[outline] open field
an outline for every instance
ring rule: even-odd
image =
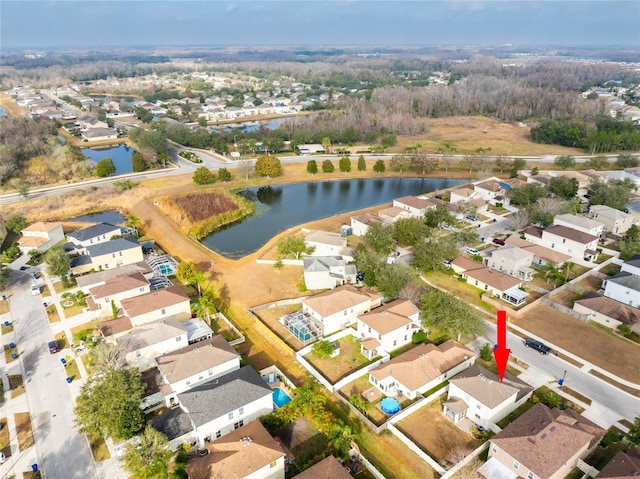
[[[528,311],[525,317],[512,319],[514,323],[574,354],[622,378],[640,384],[640,370],[637,366],[640,353],[640,346],[624,339],[611,336],[588,324],[542,304]],[[617,351],[615,355],[609,354],[613,347]],[[580,342],[574,339],[581,338]]]

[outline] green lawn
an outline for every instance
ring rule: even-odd
[[[66,363],[65,367],[65,371],[66,377],[70,377],[74,380],[78,380],[82,378],[81,377],[80,372],[75,360],[73,360]]]
[[[343,377],[358,369],[369,361],[360,353],[360,342],[355,339],[352,335],[348,335],[339,340],[340,352],[336,357],[317,358],[312,352],[304,358],[326,377],[330,382],[335,383]]]
[[[459,280],[457,275],[453,275],[440,271],[424,272],[424,277],[430,282],[444,289],[465,302],[478,306],[492,313],[495,313],[495,307],[483,301],[481,297],[485,292],[463,281]]]
[[[4,325],[4,323],[3,321],[0,327],[1,332],[3,335],[11,333],[14,329],[13,324],[11,323],[7,326]]]
[[[46,307],[46,311],[48,316],[49,322],[53,323],[55,322],[59,322],[60,318],[55,304],[51,304]]]

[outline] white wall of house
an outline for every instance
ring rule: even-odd
[[[492,256],[487,259],[487,265],[492,269],[503,272],[518,278],[527,279],[522,277],[525,271],[531,266],[534,256],[532,252],[526,257],[513,259],[510,255],[500,253],[502,249],[497,249],[492,254]],[[523,274],[519,274],[520,270]]]
[[[574,302],[573,310],[578,313],[590,315],[588,319],[604,325],[613,329],[616,329],[622,322],[601,313],[593,310],[582,305]]]
[[[640,307],[640,291],[635,290],[625,286],[606,280],[603,284],[605,296],[625,304],[635,307]]]
[[[623,235],[634,224],[634,220],[632,215],[626,215],[622,218],[616,218],[607,214],[606,212],[597,212],[592,209],[590,212],[590,217],[604,224],[606,231],[619,235]]]
[[[362,237],[365,235],[368,230],[368,225],[357,220],[353,218],[351,218],[351,223],[352,231],[355,236]]]
[[[624,262],[621,267],[621,272],[627,272],[632,274],[636,276],[640,276],[640,268],[637,267],[629,263],[625,262]]]
[[[556,217],[554,220],[554,225],[559,225],[564,226],[596,236],[600,236],[605,230],[605,225],[598,219],[597,221],[602,224],[596,226],[590,227],[590,228],[583,226],[583,223],[571,221],[571,218],[567,217],[567,219]]]
[[[47,251],[58,243],[64,240],[64,234],[63,230],[62,225],[60,225],[48,231],[25,231],[21,232],[23,236],[28,237],[37,237],[46,239],[47,240],[36,248],[29,248],[31,247],[23,248],[19,248],[24,252],[28,252],[29,250],[36,249],[40,252],[45,252]]]
[[[347,309],[342,310],[328,316],[323,317],[303,302],[303,310],[323,323],[323,333],[325,337],[333,333],[351,325],[356,324],[358,316],[367,312],[370,311],[373,306],[378,306],[379,302],[373,305],[369,298],[361,303]]]
[[[152,344],[134,351],[130,352],[125,355],[125,359],[130,366],[136,367],[142,371],[149,369],[156,366],[155,358],[187,346],[188,345],[186,332],[158,343]]]
[[[122,251],[115,252],[94,257],[91,258],[92,262],[92,267],[96,270],[110,269],[125,265],[132,264],[143,261],[144,257],[141,246],[132,248]]]
[[[467,283],[472,285],[487,292],[493,296],[502,296],[503,291],[500,290],[477,279],[468,276],[467,273],[462,273],[461,276],[466,279],[467,279]],[[518,287],[522,284],[515,286]]]
[[[284,455],[272,463],[264,466],[252,473],[243,477],[243,479],[285,479],[284,460]]]
[[[171,395],[166,395],[167,404],[169,404],[171,397],[191,389],[197,386],[216,379],[240,368],[240,358],[238,357],[203,371],[198,372],[187,378],[171,383],[163,374],[163,378],[166,383],[171,385],[173,391]],[[186,339],[183,345],[184,347],[186,344]]]
[[[587,249],[596,250],[597,246],[597,239],[587,244],[583,244],[579,242],[569,239],[550,233],[543,231],[542,238],[538,238],[525,233],[525,239],[530,241],[566,254],[574,258],[582,260]]]
[[[130,316],[131,323],[134,327],[139,325],[166,318],[175,315],[181,320],[189,319],[191,316],[190,304],[188,299],[187,299],[179,303],[136,316]]]
[[[121,308],[121,301],[150,292],[150,285],[146,284],[126,291],[119,292],[115,294],[99,298],[94,298],[96,305],[109,314],[112,314],[112,309],[111,302],[112,300],[117,308]]]
[[[304,272],[304,279],[306,288],[310,290],[331,289],[335,287],[337,283],[337,278],[331,276],[329,271],[317,271],[315,272]]]
[[[412,329],[412,322],[406,325],[389,332],[385,334],[381,334],[369,326],[359,318],[357,324],[357,334],[360,339],[371,338],[377,339],[381,344],[380,348],[387,352],[390,352],[404,345],[411,343],[413,333],[416,329]]]
[[[114,227],[114,229],[103,234],[83,241],[77,239],[72,236],[68,236],[68,241],[80,248],[85,248],[89,246],[105,242],[110,240],[114,236],[118,236],[122,235],[121,227]]]
[[[396,200],[393,200],[392,206],[400,208],[408,212],[411,217],[420,218],[424,217],[425,212],[426,208],[425,209],[421,209]]]
[[[340,256],[340,253],[346,244],[346,237],[343,245],[336,245],[313,241],[305,241],[305,245],[308,247],[314,247],[314,251],[312,252],[311,256]]]
[[[236,429],[236,424],[240,427],[240,422],[245,425],[257,419],[261,416],[269,413],[273,411],[273,400],[271,391],[265,391],[265,396],[247,404],[242,407],[215,419],[201,426],[196,428],[196,436],[199,444],[204,444],[205,437],[209,437],[214,440],[231,432]]]

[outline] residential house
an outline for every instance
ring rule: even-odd
[[[357,322],[357,336],[362,339],[360,352],[370,360],[377,356],[383,351],[388,353],[411,342],[413,334],[421,329],[419,308],[410,301],[405,299],[398,299],[374,309],[369,312],[359,316]]]
[[[115,268],[126,265],[137,263],[145,260],[141,246],[135,238],[127,237],[121,238],[90,246],[86,248],[88,254],[91,260],[91,267],[98,270]]]
[[[484,201],[491,204],[504,203],[504,198],[503,189],[497,179],[490,179],[473,184],[473,190],[477,196]]]
[[[75,249],[82,254],[87,254],[86,248],[92,245],[106,242],[110,240],[114,237],[122,236],[123,232],[120,226],[115,226],[108,223],[99,223],[67,234],[67,240],[77,248]]]
[[[280,444],[274,440],[258,420],[254,420],[222,437],[206,444],[208,454],[191,458],[187,464],[186,471],[189,479],[285,479],[285,453]],[[336,478],[341,476],[330,476]]]
[[[151,267],[144,261],[126,265],[120,267],[91,273],[76,277],[76,281],[78,286],[85,294],[89,294],[90,289],[106,284],[116,278],[129,276],[139,272],[148,280],[153,277],[154,273]]]
[[[33,250],[38,251],[42,253],[47,251],[54,246],[64,240],[64,233],[61,223],[53,222],[36,222],[21,230],[21,236],[18,240],[18,247],[22,253],[27,253]]]
[[[605,226],[602,222],[591,219],[584,216],[569,214],[563,214],[554,216],[554,225],[559,225],[564,226],[595,236],[599,237],[605,233]]]
[[[138,272],[127,276],[116,277],[108,281],[101,285],[93,287],[88,291],[90,296],[87,300],[87,304],[90,310],[94,311],[98,317],[112,315],[120,309],[122,300],[145,294],[150,292],[150,284],[143,274]]]
[[[194,344],[198,342],[208,340],[206,339],[211,339],[213,335],[213,331],[209,325],[202,319],[194,318],[180,323],[187,333],[187,340],[188,344]]]
[[[537,227],[530,227],[524,231],[525,239],[549,248],[557,250],[572,257],[573,259],[592,261],[596,259],[598,255],[597,249],[598,237],[575,229],[560,225],[554,225],[544,229]]]
[[[189,414],[199,447],[205,445],[205,438],[217,439],[273,411],[273,403],[272,390],[252,367],[245,366],[222,376],[195,387],[178,395],[178,401],[183,410]]]
[[[378,211],[378,217],[382,219],[386,223],[390,224],[394,223],[399,220],[404,218],[408,218],[412,217],[411,213],[405,209],[395,206],[391,206],[393,207],[384,208]]]
[[[330,455],[292,478],[293,479],[353,479],[347,468],[340,463],[333,455]]]
[[[589,207],[589,216],[604,224],[606,231],[618,235],[624,235],[634,223],[634,220],[632,215],[605,205],[594,205]]]
[[[531,281],[535,272],[531,267],[535,253],[515,246],[506,246],[493,250],[488,258],[484,258],[484,263],[492,269],[509,274],[509,275],[524,281]]]
[[[522,280],[513,276],[489,268],[470,259],[459,256],[451,263],[451,268],[470,284],[485,291],[490,295],[504,300],[515,306],[523,304],[526,300],[528,293],[519,289],[522,284]]]
[[[603,280],[602,288],[604,289],[604,295],[622,303],[636,308],[640,307],[640,276],[631,272],[622,270],[617,274]]]
[[[117,130],[110,128],[91,128],[82,132],[82,136],[85,140],[90,141],[100,141],[117,139],[118,135]]]
[[[155,358],[187,346],[187,334],[177,317],[170,317],[165,319],[137,326],[131,332],[116,339],[116,344],[130,367],[135,367],[142,371],[150,369],[156,366]]]
[[[376,223],[384,223],[380,217],[375,215],[371,213],[365,213],[355,217],[351,217],[351,224],[352,230],[354,235],[361,237],[365,235],[368,230],[369,226],[370,226]]]
[[[185,320],[191,318],[191,311],[189,298],[177,284],[169,287],[147,293],[133,298],[126,299],[121,301],[122,310],[130,319],[133,325],[136,326],[160,319],[175,315],[181,320]]]
[[[427,209],[435,209],[440,202],[436,199],[413,196],[405,196],[393,200],[392,206],[400,208],[408,212],[411,217],[420,218],[424,217]]]
[[[564,479],[576,466],[579,459],[584,459],[598,444],[605,434],[604,430],[592,422],[570,409],[562,410],[550,409],[542,403],[538,403],[490,439],[489,458],[494,458],[516,477],[531,479]]]
[[[347,264],[345,260],[340,256],[314,256],[303,258],[304,274],[305,287],[310,290],[325,289],[330,289],[342,285],[356,282],[357,270],[355,264]]]
[[[487,429],[508,415],[532,396],[533,388],[510,373],[506,372],[502,382],[498,375],[476,364],[475,364],[449,380],[449,385],[447,401],[443,404],[443,413],[456,424],[465,418],[467,418],[477,425]]]
[[[108,342],[115,344],[118,337],[120,337],[126,334],[134,328],[127,316],[120,316],[115,319],[99,322],[98,327],[103,338]]]
[[[314,249],[311,254],[313,256],[332,256],[341,255],[344,250],[347,246],[347,238],[337,233],[318,230],[310,230],[305,236],[304,240],[306,247],[313,247]]]
[[[575,312],[587,315],[589,319],[614,329],[623,324],[636,329],[640,323],[640,309],[595,292],[589,292],[581,299],[574,301],[573,308]]]
[[[210,339],[186,346],[186,333],[180,348],[175,348],[155,357],[155,362],[166,386],[163,392],[167,407],[175,404],[177,400],[177,395],[207,382],[212,381],[240,368],[240,356],[221,335],[217,335]],[[183,327],[181,332],[185,333]]]
[[[79,117],[78,116],[77,121],[80,126],[82,130],[87,130],[97,128],[104,129],[108,128],[108,124],[106,122],[99,120],[95,117],[90,115],[83,115]]]
[[[467,187],[463,187],[450,191],[450,204],[461,203],[467,203],[474,199],[478,198],[479,194],[474,191],[476,190]]]
[[[553,249],[551,249],[523,239],[516,235],[510,235],[505,241],[507,245],[512,245],[533,253],[534,257],[532,263],[533,265],[542,266],[549,263],[554,264],[557,268],[565,262],[571,259],[571,256],[565,254]]]
[[[473,364],[475,360],[475,353],[455,340],[449,340],[439,346],[423,343],[379,366],[369,372],[369,381],[386,396],[405,396],[410,399],[414,399],[419,395],[429,390]]]
[[[640,450],[637,446],[632,446],[625,452],[620,450],[609,463],[601,470],[597,477],[600,479],[637,479],[640,475]]]
[[[170,450],[175,451],[184,444],[195,445],[197,441],[196,433],[193,427],[190,417],[183,409],[177,407],[161,414],[151,416],[148,421],[149,425],[166,436],[168,440]],[[144,393],[149,397],[154,396],[153,391],[148,389]]]
[[[511,178],[499,180],[499,184],[501,188],[501,195],[504,199],[502,200],[505,205],[510,203],[510,192],[515,188],[519,188],[527,184],[527,182],[522,180],[518,178]]]
[[[316,320],[321,327],[323,337],[357,323],[358,316],[367,312],[381,304],[382,296],[366,288],[359,289],[349,285],[343,285],[330,291],[324,292],[305,299],[302,304],[302,311],[310,317]]]

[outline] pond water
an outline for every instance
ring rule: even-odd
[[[85,215],[69,219],[68,221],[87,222],[103,222],[115,225],[120,225],[124,223],[125,219],[119,212],[115,211],[107,211],[103,212]]]
[[[319,219],[390,202],[395,198],[410,195],[416,195],[461,184],[463,180],[408,178],[369,178],[345,180],[309,182],[250,188],[240,191],[241,195],[255,202],[255,214],[241,222],[231,225],[216,232],[203,239],[202,243],[213,251],[230,258],[239,258],[257,250],[275,235],[291,227]]]
[[[275,119],[259,121],[251,121],[239,122],[231,124],[227,124],[226,126],[210,127],[210,130],[216,132],[229,132],[233,130],[239,130],[242,132],[250,132],[255,131],[259,129],[261,125],[265,126],[268,129],[275,129],[279,128],[282,123],[287,118],[277,118]]]
[[[115,175],[123,174],[132,172],[131,156],[136,150],[124,144],[121,144],[116,147],[96,148],[89,148],[81,149],[81,153],[89,159],[97,163],[104,158],[111,158],[116,168]]]
[[[6,115],[6,112],[4,108],[0,106],[0,117]]]

